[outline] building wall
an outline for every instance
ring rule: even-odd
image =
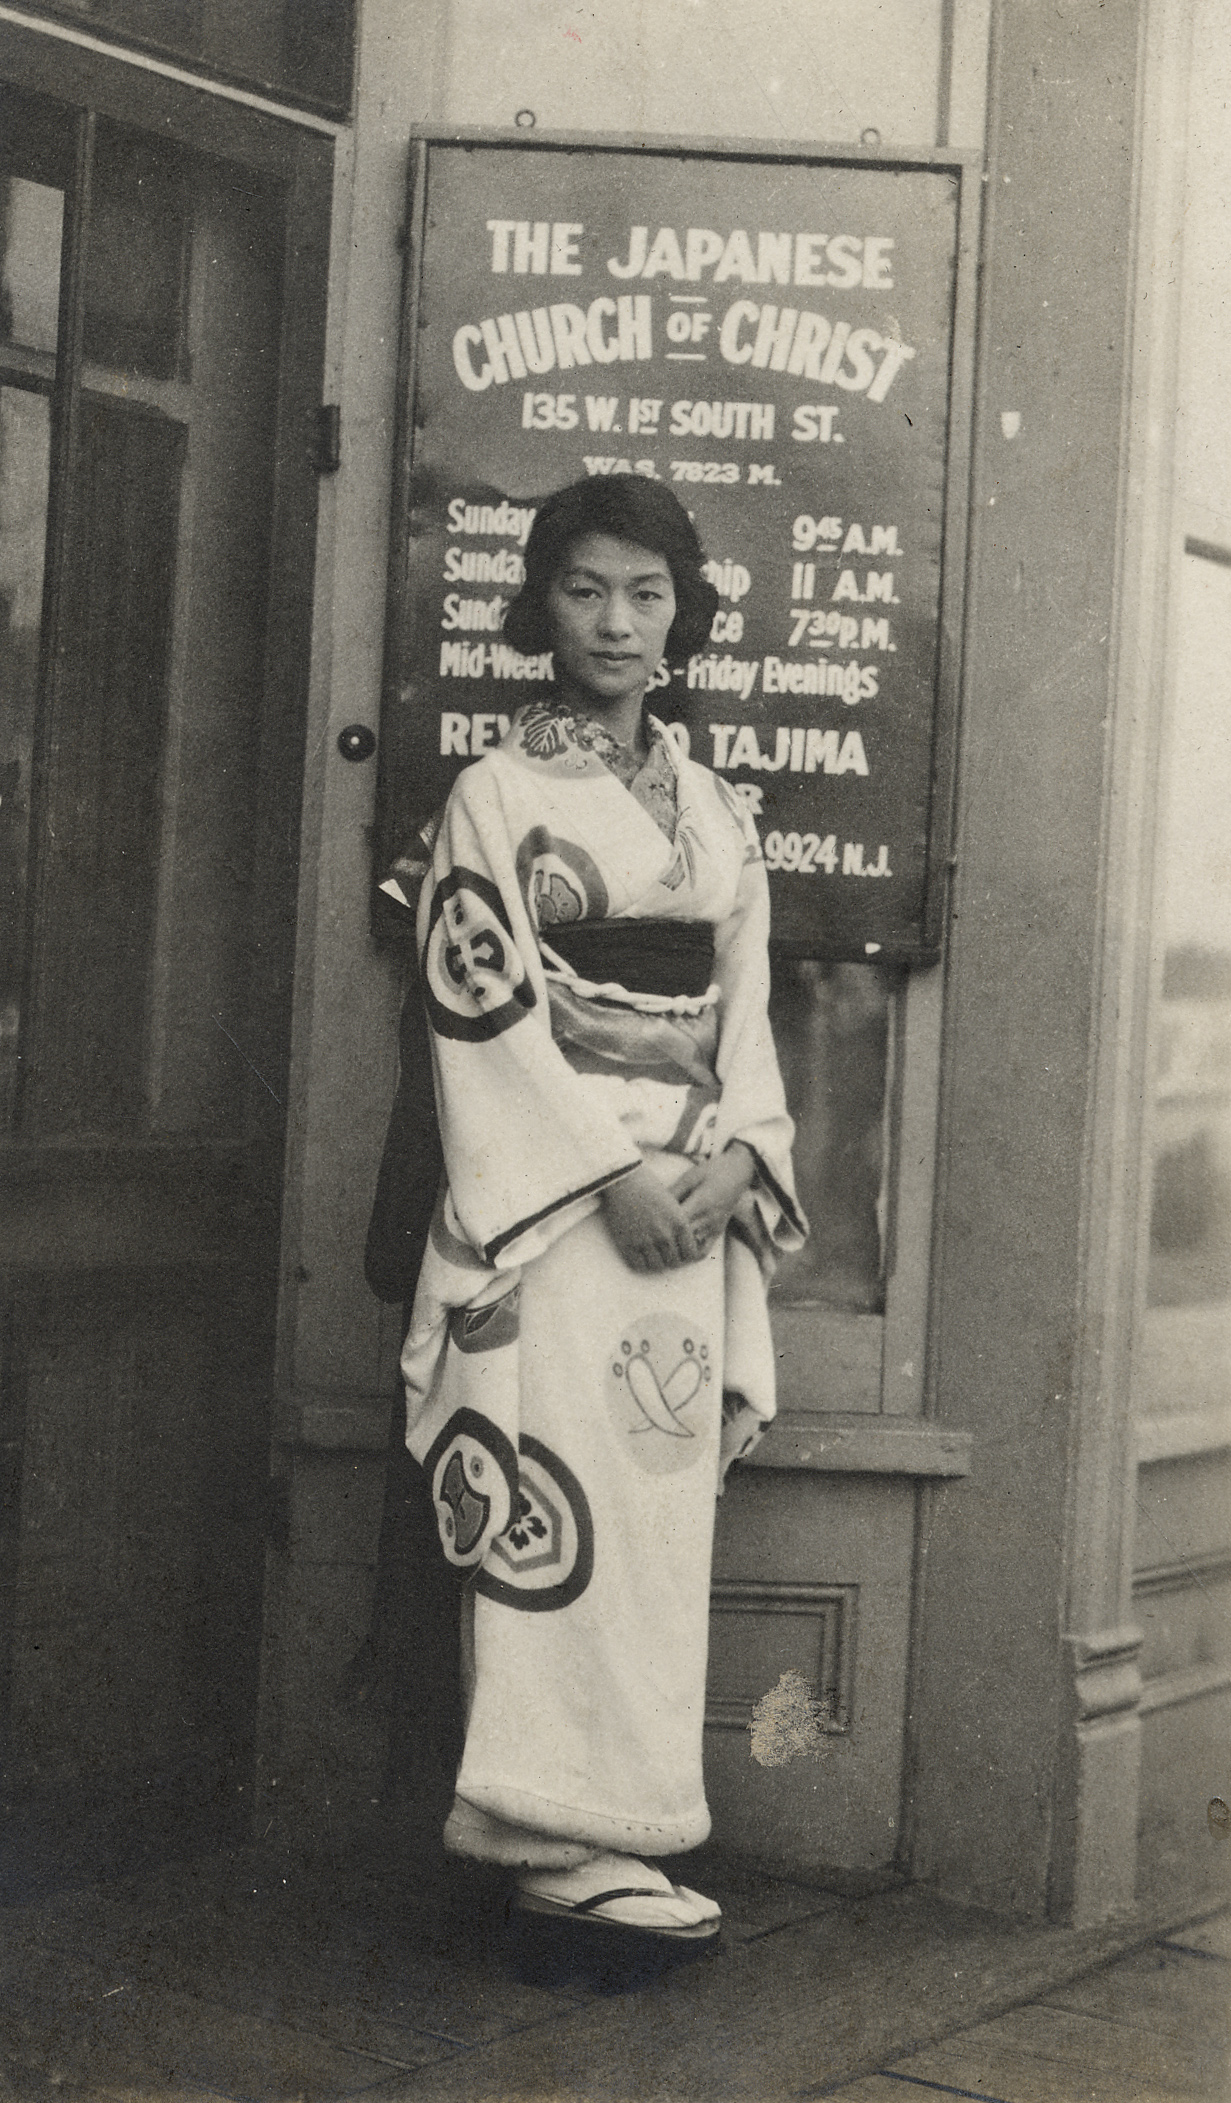
[[[285,1328],[284,1379],[300,1410],[313,1411],[314,1438],[353,1431],[348,1419],[325,1425],[319,1412],[353,1409],[380,1391],[388,1372],[388,1345],[359,1269],[370,1188],[395,1066],[390,1025],[396,988],[366,937],[368,846],[376,768],[347,766],[336,753],[336,731],[352,721],[378,724],[399,319],[402,221],[409,135],[415,122],[509,125],[536,80],[538,122],[599,131],[687,133],[854,143],[869,126],[894,146],[937,143],[942,8],[845,4],[829,9],[827,52],[815,53],[805,33],[816,21],[808,0],[777,0],[780,35],[770,62],[747,49],[746,10],[725,4],[606,8],[602,32],[563,32],[545,4],[521,9],[514,53],[501,46],[497,26],[508,14],[497,0],[425,12],[431,28],[418,34],[393,0],[365,0],[360,53],[357,122],[339,182],[329,385],[342,409],[343,465],[326,491],[318,561],[319,624],[314,670],[318,726],[312,738],[301,951],[305,961],[298,1021],[298,1117],[291,1183],[299,1224]],[[957,11],[964,32],[951,69],[949,144],[980,144],[987,13],[974,6]],[[682,45],[705,25],[694,62],[683,63]],[[830,71],[825,56],[840,48],[843,64]]]
[[[369,1298],[360,1273],[363,1233],[394,1075],[395,973],[368,940],[368,846],[376,768],[341,762],[334,741],[345,723],[378,723],[407,141],[416,123],[553,128],[634,135],[984,148],[989,68],[994,87],[986,195],[957,871],[940,1080],[945,1150],[933,1270],[931,1409],[942,1421],[977,1433],[971,1483],[922,1491],[905,1865],[945,1888],[1016,1913],[1100,1917],[1131,1899],[1139,1750],[1136,1636],[1125,1626],[1131,1551],[1126,1367],[1134,1313],[1145,993],[1136,909],[1152,822],[1150,698],[1135,667],[1150,640],[1124,610],[1153,589],[1148,531],[1168,476],[1157,446],[1133,467],[1132,431],[1167,425],[1166,358],[1150,363],[1132,297],[1150,110],[1141,61],[1157,17],[1148,0],[997,5],[981,0],[834,0],[822,13],[806,0],[614,0],[600,10],[528,0],[511,20],[502,0],[453,0],[411,20],[401,0],[364,0],[356,125],[345,147],[336,223],[331,382],[342,409],[343,460],[322,515],[281,1369],[280,1461],[290,1481],[292,1554],[274,1561],[267,1640],[265,1776],[308,1834],[370,1793],[381,1748],[333,1695],[363,1627],[371,1580],[398,1321]]]
[[[601,8],[519,5],[514,32],[503,0],[459,0],[410,10],[403,0],[363,0],[354,131],[340,141],[327,392],[342,408],[343,466],[323,488],[306,813],[279,1388],[278,1457],[290,1501],[292,1554],[272,1557],[266,1633],[263,1766],[270,1805],[294,1802],[298,1829],[321,1829],[340,1798],[358,1807],[372,1794],[380,1742],[333,1693],[366,1627],[401,1311],[380,1309],[362,1280],[362,1243],[396,1069],[397,972],[368,938],[370,838],[376,770],[340,759],[337,731],[358,721],[378,728],[401,287],[400,232],[411,129],[424,122],[505,127],[531,109],[538,129],[853,144],[872,131],[891,147],[982,144],[990,0],[835,0],[820,17],[810,0],[772,0],[753,11],[736,0],[612,0]]]
[[[733,0],[618,1],[615,5],[558,7],[549,0],[532,0],[513,14],[498,0],[462,0],[448,8],[435,114],[449,124],[508,125],[522,107],[533,110],[539,128],[694,136],[853,141],[871,126],[892,144],[934,144],[942,59],[941,0],[882,0],[864,7],[843,0],[820,15],[806,0],[764,0],[754,9]]]
[[[1174,211],[1182,269],[1175,432],[1176,486],[1154,930],[1158,992],[1154,1009],[1151,1241],[1147,1300],[1133,1374],[1139,1464],[1133,1612],[1143,1629],[1143,1811],[1139,1874],[1143,1888],[1215,1889],[1228,1873],[1219,1815],[1231,1789],[1231,1172],[1231,865],[1225,816],[1231,797],[1231,682],[1225,645],[1231,613],[1231,432],[1225,407],[1231,382],[1226,198],[1231,177],[1231,145],[1226,120],[1231,70],[1225,0],[1198,0],[1191,10],[1191,44],[1180,70],[1187,99],[1183,184]]]
[[[1046,1888],[1053,1852],[1065,1689],[1058,1663],[1068,1577],[1067,1525],[1081,1376],[1080,1288],[1086,1215],[1086,1148],[1098,991],[1103,842],[1099,817],[1109,753],[1120,447],[1129,312],[1122,247],[1132,215],[1137,43],[1136,7],[1114,0],[1100,19],[1080,8],[1046,22],[1034,7],[1004,11],[993,100],[981,312],[984,335],[975,465],[958,856],[949,938],[945,1118],[932,1338],[938,1410],[976,1431],[976,1461],[967,1496],[938,1495],[927,1529],[915,1814],[921,1872],[981,1900],[1030,1911]],[[997,428],[1004,410],[1022,416],[1013,440]],[[1086,209],[1073,211],[1078,159]],[[1041,224],[1063,228],[1063,238],[1040,242]]]

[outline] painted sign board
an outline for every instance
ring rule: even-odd
[[[536,506],[549,491],[580,477],[630,472],[664,480],[693,515],[721,601],[707,647],[650,693],[649,705],[750,804],[770,867],[774,937],[798,953],[912,962],[937,953],[947,823],[953,671],[945,645],[962,511],[954,471],[964,432],[960,274],[962,165],[552,143],[445,139],[420,143],[412,171],[401,471],[392,566],[378,852],[385,868],[420,821],[442,802],[459,767],[496,744],[515,708],[551,687],[551,657],[522,658],[501,636],[502,617],[522,578],[522,552]]]

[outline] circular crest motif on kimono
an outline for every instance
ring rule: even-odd
[[[519,1441],[519,1492],[509,1524],[493,1542],[475,1581],[477,1590],[487,1598],[520,1610],[535,1612],[559,1610],[573,1603],[587,1589],[593,1572],[594,1536],[589,1504],[580,1482],[559,1456],[535,1437],[523,1433]]]
[[[649,1313],[626,1329],[610,1355],[606,1375],[606,1395],[612,1422],[629,1457],[648,1474],[671,1474],[691,1466],[711,1447],[707,1437],[718,1414],[710,1406],[714,1378],[713,1355],[704,1329],[676,1312]]]
[[[472,1566],[482,1560],[484,1538],[507,1524],[517,1496],[518,1460],[511,1443],[498,1426],[472,1408],[455,1409],[423,1459],[423,1468],[430,1482],[442,1548],[447,1560],[456,1567]]]
[[[432,1024],[441,1036],[473,1042],[492,1038],[521,1020],[537,999],[513,937],[510,921],[496,885],[479,873],[457,866],[438,884],[431,906],[423,959],[424,1001]]]
[[[497,1481],[497,1472],[482,1441],[463,1433],[455,1438],[443,1467],[437,1467],[433,1490],[438,1522],[448,1559],[463,1566],[477,1549],[490,1518],[494,1500],[485,1487]]]
[[[531,917],[540,929],[548,931],[554,926],[582,919],[605,919],[609,908],[608,890],[592,857],[580,845],[554,835],[544,826],[535,826],[524,837],[516,853],[517,877]]]

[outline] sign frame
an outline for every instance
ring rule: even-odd
[[[590,132],[533,128],[423,125],[411,135],[405,220],[401,232],[404,260],[398,364],[377,795],[373,841],[373,888],[385,877],[400,842],[394,830],[396,791],[386,753],[390,729],[414,658],[412,506],[416,453],[416,406],[429,165],[433,150],[443,147],[601,157],[632,153],[643,159],[779,164],[823,170],[945,173],[955,179],[957,236],[950,309],[950,347],[932,711],[927,835],[921,905],[914,938],[856,945],[823,934],[770,936],[779,955],[911,968],[932,965],[942,956],[953,855],[973,416],[977,276],[982,213],[983,169],[979,154],[955,149],[893,149],[880,143],[866,146]],[[373,924],[378,935],[390,925],[377,904]]]

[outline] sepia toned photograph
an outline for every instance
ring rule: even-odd
[[[1231,2079],[1231,0],[0,0],[0,2103],[776,2103],[833,2096],[847,2103],[1222,2103]]]

